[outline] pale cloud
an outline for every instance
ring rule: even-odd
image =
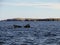
[[[29,6],[41,8],[41,7],[44,8],[49,8],[56,9],[60,9],[60,3],[40,3],[42,2],[38,3],[39,2],[35,3],[37,2],[33,3],[10,3],[4,2],[0,2],[0,7],[1,5],[8,6]]]

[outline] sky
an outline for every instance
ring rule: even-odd
[[[0,20],[8,19],[13,18],[60,18],[60,0],[0,0]]]

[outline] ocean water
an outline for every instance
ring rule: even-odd
[[[0,21],[0,45],[60,45],[60,21]],[[13,25],[23,26],[20,28],[14,28]],[[25,24],[26,25],[29,24],[30,26],[30,28],[24,28]]]

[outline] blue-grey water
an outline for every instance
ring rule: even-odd
[[[60,21],[0,21],[0,45],[60,45]],[[20,28],[14,28],[13,25],[18,25],[23,27]],[[24,28],[25,25],[29,24],[30,24],[30,28]]]

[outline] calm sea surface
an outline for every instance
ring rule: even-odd
[[[60,45],[60,21],[0,21],[0,45]],[[13,25],[23,26],[20,28],[14,28]],[[29,24],[30,26],[30,28],[24,28],[25,24],[26,25]]]

